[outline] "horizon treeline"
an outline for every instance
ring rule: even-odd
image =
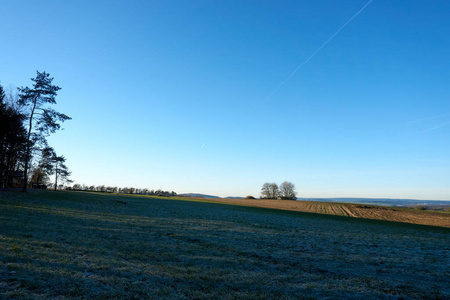
[[[72,187],[68,188],[72,190],[85,191],[100,192],[111,193],[134,194],[145,195],[164,196],[168,197],[173,196],[177,196],[177,193],[173,191],[169,192],[170,191],[164,191],[160,189],[155,190],[153,189],[144,188],[140,189],[141,188],[127,187],[121,188],[116,186],[112,186],[98,185],[99,186],[80,184],[76,183]]]
[[[56,98],[59,87],[52,84],[53,79],[48,73],[37,71],[36,77],[31,79],[32,87],[20,87],[15,91],[11,89],[8,94],[0,83],[0,188],[21,187],[25,191],[30,187],[47,188],[47,185],[53,184],[55,189],[65,182],[71,182],[69,178],[70,174],[65,163],[65,157],[57,155],[55,150],[48,145],[47,137],[61,128],[61,123],[72,118],[55,110],[50,106],[56,104]],[[54,174],[54,181],[49,178]]]

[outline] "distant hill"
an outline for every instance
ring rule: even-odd
[[[347,203],[364,204],[370,204],[386,206],[403,207],[414,206],[418,205],[435,206],[450,206],[450,201],[434,200],[426,200],[404,199],[378,198],[297,198],[297,200],[308,201],[331,202]]]
[[[332,202],[345,203],[364,204],[368,204],[384,206],[401,207],[407,207],[418,206],[420,205],[437,207],[438,206],[450,206],[450,201],[436,200],[424,200],[406,199],[384,198],[347,198],[297,198],[298,201]],[[222,198],[217,196],[197,193],[184,193],[177,196],[182,196],[198,198],[204,198],[217,199]],[[222,199],[244,199],[244,197],[239,197],[229,196]]]
[[[178,194],[178,196],[185,197],[203,198],[213,198],[217,199],[221,197],[216,196],[203,194],[197,193],[185,193],[183,194]]]

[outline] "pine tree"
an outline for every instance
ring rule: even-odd
[[[29,115],[27,116],[28,130],[26,138],[27,141],[25,155],[24,180],[23,191],[26,191],[28,182],[28,170],[31,157],[31,152],[34,145],[46,143],[46,136],[60,129],[60,125],[59,122],[63,122],[71,119],[71,118],[48,107],[49,104],[56,104],[55,98],[60,87],[52,85],[53,77],[52,79],[48,73],[37,71],[36,78],[31,79],[34,83],[32,88],[26,87],[18,88],[19,92],[19,104],[29,108]]]

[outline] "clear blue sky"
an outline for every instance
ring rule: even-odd
[[[299,197],[381,197],[450,200],[450,0],[374,0],[337,34],[332,36],[366,4],[369,0],[265,1],[45,1],[5,0],[1,3],[0,82],[5,87],[31,86],[36,70],[49,72],[61,89],[54,108],[74,118],[64,124],[65,130],[50,136],[49,141],[58,154],[65,156],[74,181],[81,184],[173,190],[179,193],[194,192],[224,196],[259,196],[263,182],[295,182]],[[294,75],[289,76],[307,59]]]

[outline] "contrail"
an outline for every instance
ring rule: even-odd
[[[324,47],[335,37],[355,18],[372,2],[375,0],[369,0],[363,7],[348,20],[330,37],[316,50],[304,61],[283,81],[277,86],[277,88],[267,97],[269,98],[283,85],[291,79],[298,71],[298,70],[311,60],[320,50]]]
[[[407,125],[421,122],[426,121],[432,120],[439,119],[446,116],[450,115],[450,112],[446,112],[448,113],[441,114],[434,116],[420,119],[412,120],[414,121],[409,121],[406,123]]]
[[[450,124],[450,122],[446,122],[444,123],[443,123],[439,125],[433,127],[426,130],[420,131],[420,133],[423,133],[435,130],[442,127],[446,126]]]

